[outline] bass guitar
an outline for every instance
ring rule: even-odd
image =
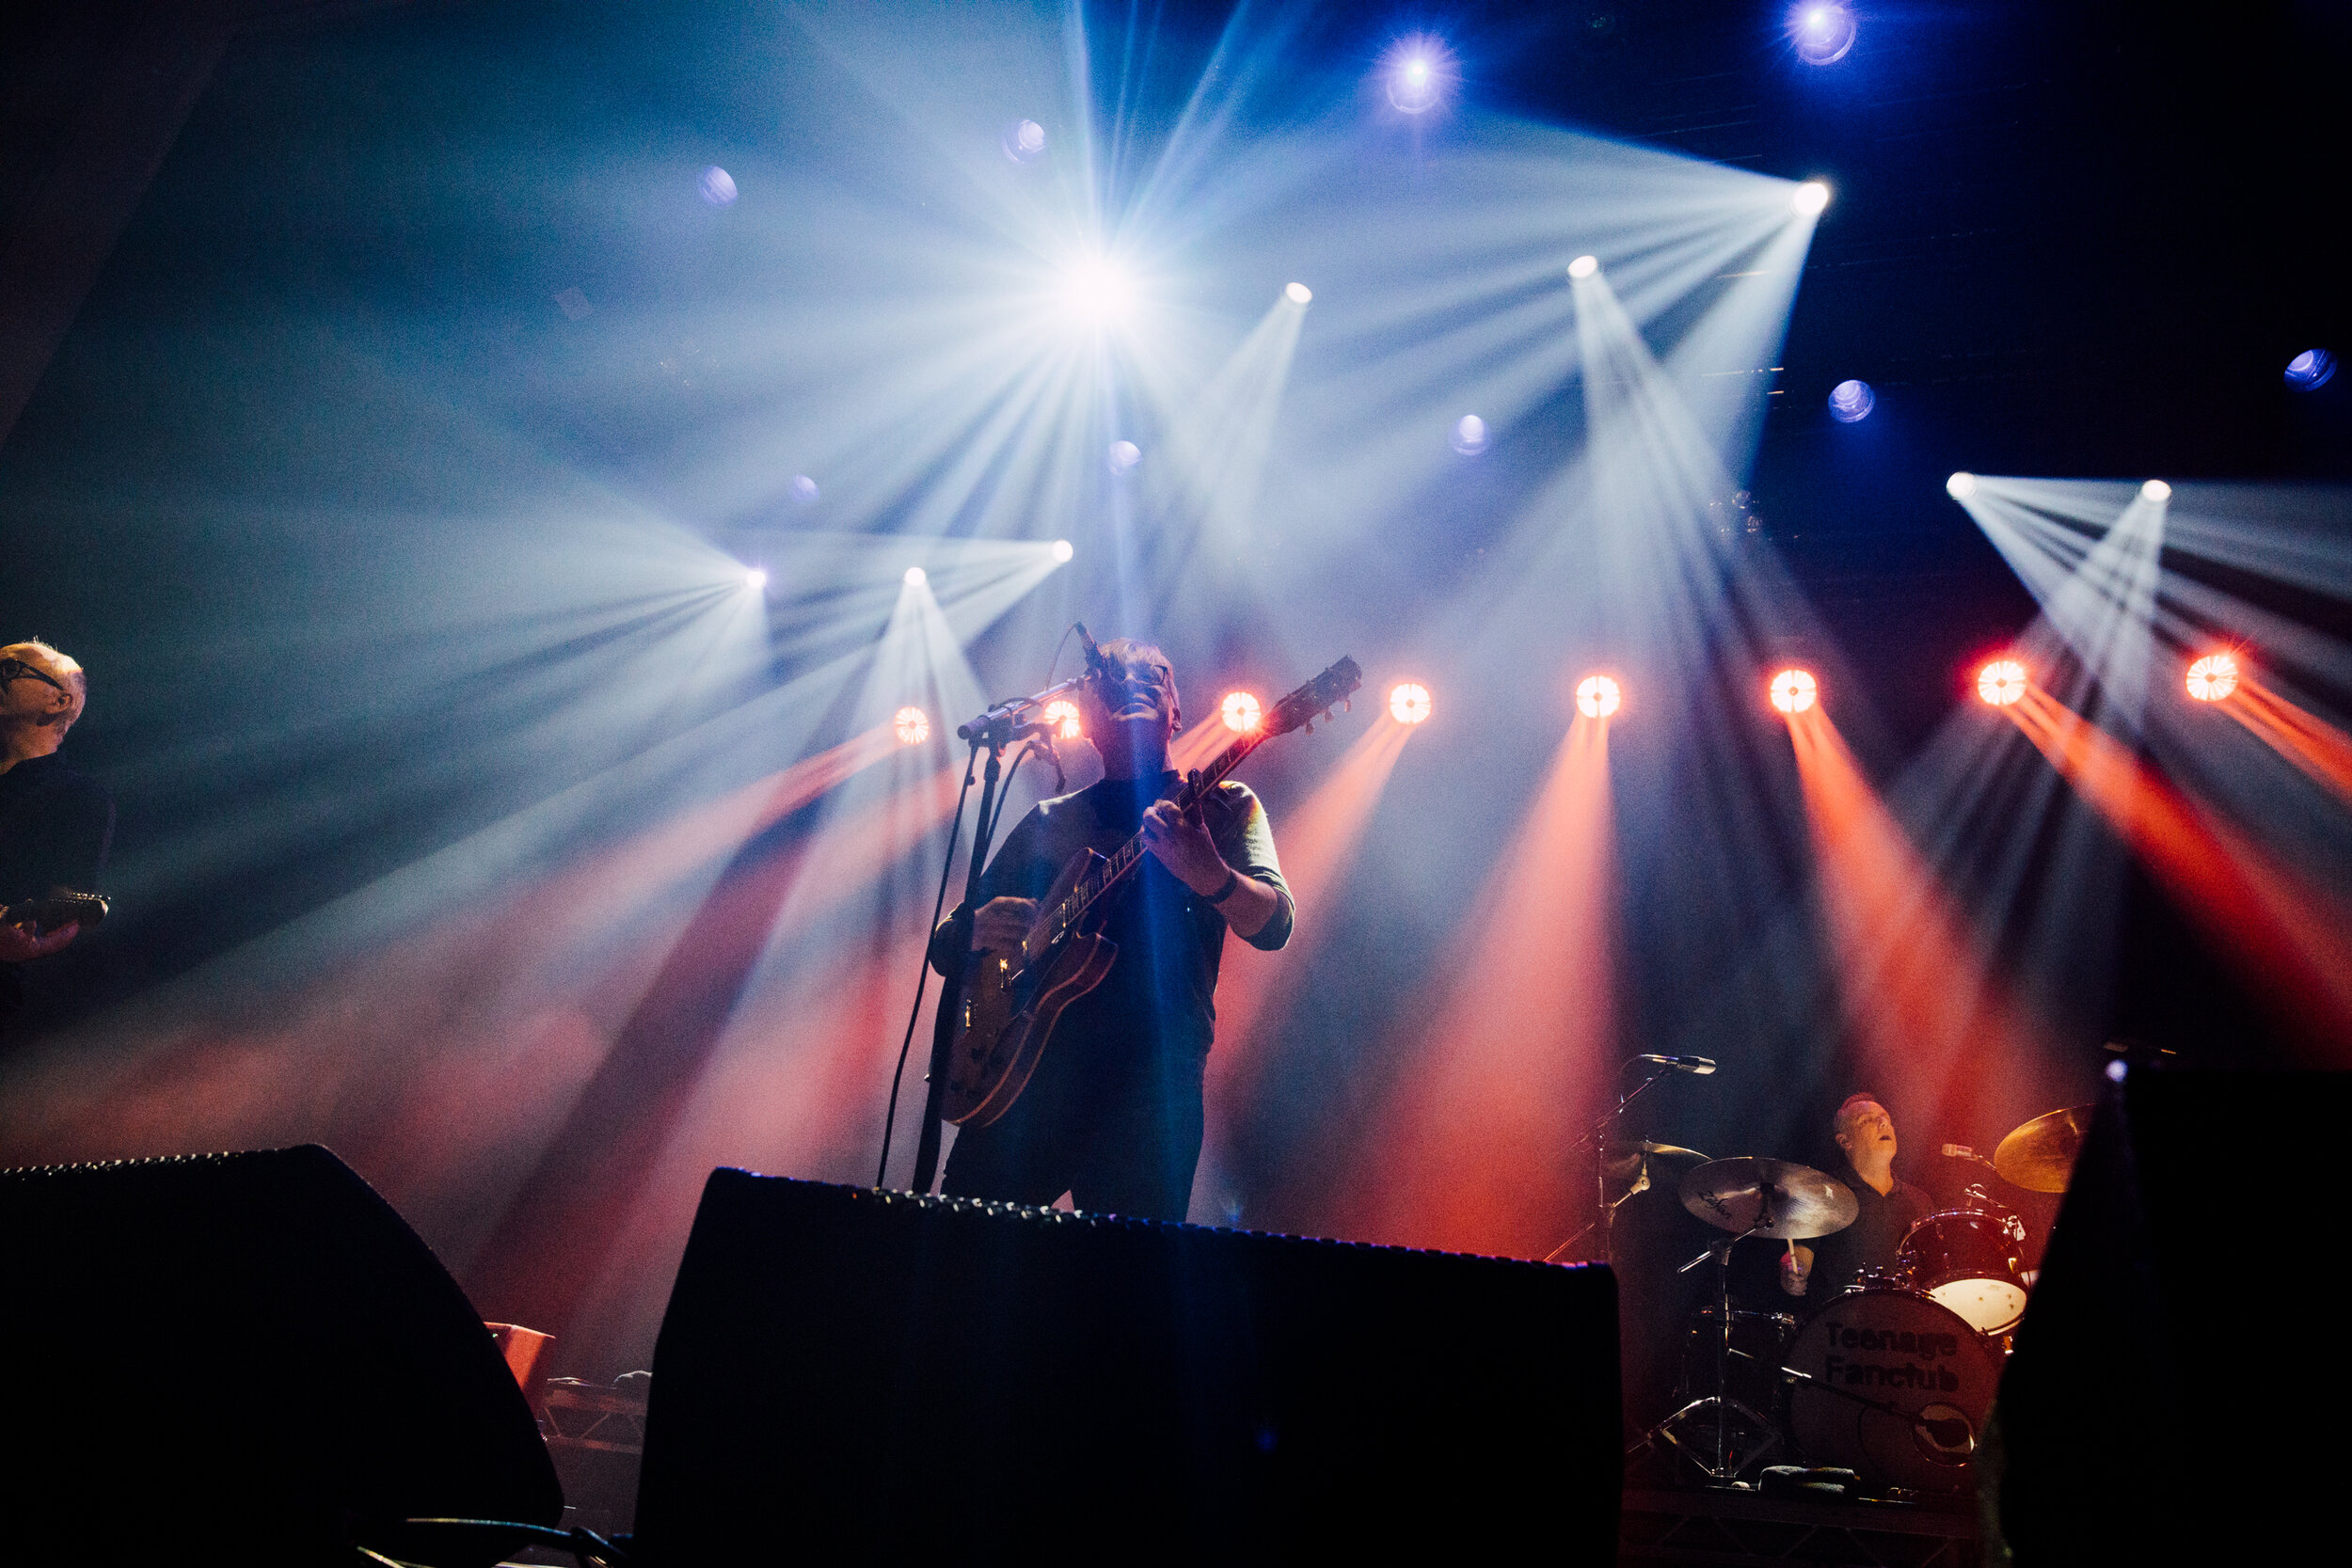
[[[1146,851],[1139,831],[1107,857],[1087,848],[1069,860],[1040,904],[1040,912],[1016,952],[974,954],[950,1048],[943,1114],[959,1125],[985,1126],[1006,1114],[1028,1084],[1065,1008],[1104,982],[1118,955],[1117,945],[1101,935],[1114,906]],[[1361,685],[1361,672],[1352,658],[1343,657],[1274,705],[1258,726],[1242,734],[1204,768],[1192,771],[1172,800],[1189,814],[1248,756],[1269,737],[1304,727],[1346,701]]]

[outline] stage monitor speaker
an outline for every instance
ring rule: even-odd
[[[722,1169],[709,1178],[658,1342],[634,1541],[645,1560],[661,1566],[802,1558],[850,1561],[1294,1561],[1436,1547],[1473,1560],[1539,1541],[1547,1561],[1613,1563],[1621,1464],[1615,1282],[1606,1271],[1055,1212],[781,1180]]]
[[[2077,1568],[2078,1564],[2308,1560],[2311,1541],[2342,1537],[2337,1508],[2352,1396],[2327,1373],[2347,1313],[2342,1240],[2352,1213],[2335,1201],[2352,1189],[2344,1129],[2352,1125],[2352,1077],[2337,1074],[2235,1074],[2137,1070],[2104,1093],[2078,1159],[1999,1390],[1996,1418],[1998,1517],[2018,1568]]]
[[[16,1458],[7,1463],[0,1531],[7,1561],[33,1564],[142,1563],[358,1564],[354,1539],[396,1547],[399,1518],[459,1515],[557,1524],[563,1497],[532,1413],[484,1323],[426,1245],[367,1184],[324,1148],[0,1172],[1,1350],[8,1361],[6,1417]]]

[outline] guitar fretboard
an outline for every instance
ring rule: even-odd
[[[1081,880],[1066,898],[1057,926],[1065,926],[1082,917],[1095,901],[1112,890],[1147,852],[1140,830],[1115,849],[1096,875]],[[1181,810],[1189,811],[1266,737],[1263,729],[1241,736],[1185,784],[1174,798]]]

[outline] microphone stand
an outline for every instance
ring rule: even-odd
[[[1613,1202],[1609,1199],[1606,1168],[1609,1134],[1619,1124],[1627,1108],[1649,1088],[1677,1070],[1671,1064],[1659,1064],[1634,1087],[1621,1096],[1614,1106],[1599,1117],[1570,1150],[1571,1155],[1590,1146],[1594,1148],[1596,1189],[1597,1208],[1596,1219],[1546,1255],[1544,1262],[1554,1261],[1597,1227],[1602,1231],[1602,1261],[1613,1264],[1613,1222],[1618,1206],[1634,1195],[1631,1190]],[[1646,1153],[1640,1167],[1643,1175],[1646,1175]]]
[[[987,756],[972,848],[967,864],[963,909],[975,910],[994,831],[1004,750],[1017,742],[1051,736],[1050,726],[1024,721],[1023,715],[1080,686],[1085,676],[1060,682],[1030,696],[999,703],[955,732],[972,747],[962,785],[968,791],[983,751]],[[926,1079],[926,1091],[911,1191],[928,1195],[936,1177],[942,1141],[942,1109],[955,1022],[969,951],[955,954],[952,972],[945,974],[934,1022],[934,1035]],[[951,867],[956,847],[952,833],[946,862]],[[943,868],[943,899],[947,872]],[[916,1008],[919,1014],[921,988],[919,983]]]

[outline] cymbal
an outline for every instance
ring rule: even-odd
[[[1686,1174],[1679,1191],[1685,1208],[1696,1217],[1724,1229],[1777,1239],[1804,1240],[1833,1234],[1851,1224],[1859,1211],[1858,1199],[1845,1184],[1818,1170],[1797,1164],[1757,1157],[1736,1157],[1713,1161]]]
[[[1645,1157],[1683,1158],[1703,1162],[1708,1158],[1704,1153],[1682,1147],[1642,1140],[1630,1140],[1625,1143],[1609,1145],[1603,1151],[1603,1170],[1611,1180],[1626,1180],[1638,1170]]]
[[[2073,1168],[2092,1118],[2093,1106],[2086,1105],[2055,1110],[2027,1121],[2005,1136],[1995,1150],[1993,1164],[2001,1178],[2021,1188],[2042,1193],[2063,1193],[2068,1187]]]

